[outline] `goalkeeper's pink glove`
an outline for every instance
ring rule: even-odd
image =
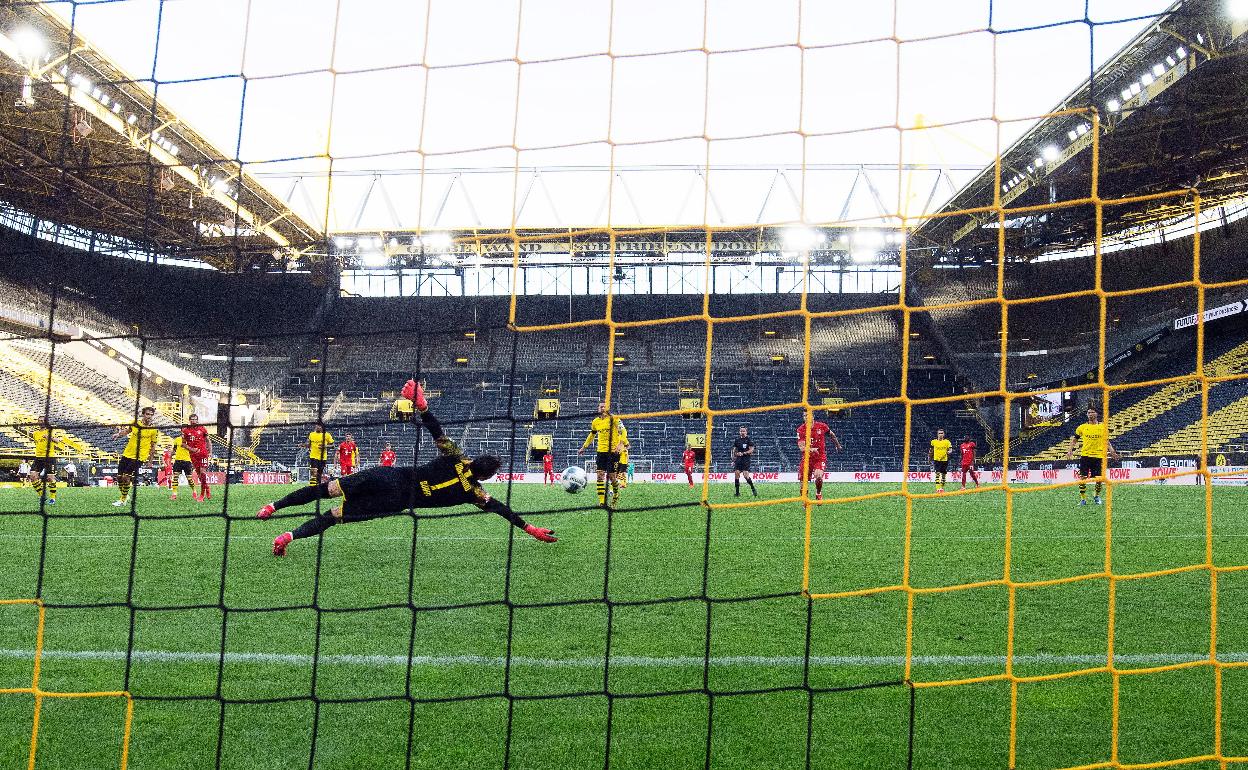
[[[400,394],[406,399],[412,401],[417,409],[422,412],[428,410],[428,404],[423,392],[423,388],[418,382],[413,379],[409,379],[404,385]]]
[[[540,541],[549,543],[558,542],[554,534],[553,530],[537,527],[531,524],[526,524],[523,531]]]

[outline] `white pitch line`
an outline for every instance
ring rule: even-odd
[[[326,654],[319,656],[318,664],[356,665],[379,667],[412,665],[439,668],[462,666],[504,667],[506,661],[504,657],[471,655],[426,656]],[[695,656],[653,657],[648,656],[611,656],[611,667],[650,668],[702,668],[705,659]],[[1096,666],[1106,664],[1105,653],[1093,654],[1024,654],[1012,656],[1016,665]],[[903,656],[810,656],[811,666],[845,668],[894,667],[905,665]],[[219,652],[136,650],[129,657],[136,662],[189,663],[216,663],[222,658]],[[1114,660],[1118,666],[1148,666],[1195,662],[1208,659],[1208,653],[1148,653],[1116,655]],[[744,666],[753,667],[802,667],[806,660],[799,656],[747,656],[711,656],[709,664],[718,667]],[[311,665],[314,656],[303,654],[252,652],[226,652],[223,659],[228,663],[256,664]],[[1006,659],[1004,655],[915,655],[912,664],[938,666],[995,665],[1004,666]],[[513,666],[541,668],[602,668],[604,661],[602,657],[546,658],[515,656],[510,659]],[[120,650],[86,650],[74,651],[44,649],[41,657],[48,660],[125,661],[127,652]],[[35,650],[0,649],[0,658],[33,659]],[[1219,652],[1219,662],[1248,662],[1248,652]]]

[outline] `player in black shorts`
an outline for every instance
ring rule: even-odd
[[[755,497],[759,496],[750,473],[752,457],[755,452],[755,444],[748,434],[748,429],[744,426],[739,429],[739,434],[733,445],[734,474],[735,496],[740,496],[740,482],[743,475]]]
[[[362,521],[394,515],[411,508],[437,508],[468,504],[496,513],[538,540],[545,542],[557,542],[553,531],[528,524],[504,503],[490,496],[481,486],[481,482],[492,477],[502,463],[494,454],[470,458],[444,433],[438,421],[430,411],[420,384],[410,381],[404,386],[404,396],[413,400],[439,451],[438,459],[416,467],[378,466],[349,476],[301,488],[259,510],[257,517],[266,520],[276,511],[289,506],[306,505],[320,499],[342,498],[341,504],[305,522],[292,531],[282,533],[273,541],[274,556],[284,556],[288,545],[294,540],[318,535],[335,524]]]

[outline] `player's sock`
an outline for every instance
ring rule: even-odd
[[[177,473],[172,475],[169,480],[169,487],[171,491],[171,496],[176,496],[180,485],[181,473]]]
[[[818,477],[815,481],[816,491],[817,496],[821,496],[823,487],[823,479]]]
[[[1087,487],[1086,483],[1081,483],[1079,486],[1079,494],[1081,499],[1086,500],[1086,491]]]
[[[623,474],[620,474],[616,482],[614,498],[614,506],[618,506],[622,491],[626,486],[626,480]]]
[[[1101,497],[1102,489],[1102,482],[1096,482],[1094,488],[1094,496],[1098,498]]]
[[[293,506],[305,505],[314,502],[319,499],[329,499],[328,483],[314,486],[303,487],[295,490],[272,504],[275,510]]]
[[[31,483],[32,489],[35,491],[37,496],[42,497],[42,493],[44,485],[42,480],[37,479]]]
[[[605,479],[599,479],[596,483],[596,488],[599,505],[606,505],[606,496],[607,484]]]
[[[128,496],[130,489],[131,482],[129,476],[124,474],[117,477],[117,484],[121,501],[125,500]]]
[[[56,500],[57,490],[57,485],[55,480],[45,481],[43,486],[46,491],[47,499],[54,502]]]
[[[738,497],[740,494],[740,477],[735,477],[734,482],[735,493]]]
[[[747,477],[746,481],[755,497],[758,494],[752,479]]]
[[[324,513],[304,522],[291,533],[294,539],[301,539],[316,536],[337,523],[337,519],[330,513]]]

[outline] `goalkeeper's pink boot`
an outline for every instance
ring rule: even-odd
[[[292,542],[293,536],[291,532],[284,532],[275,538],[273,545],[273,555],[277,557],[285,557],[287,546]]]
[[[272,516],[276,509],[274,505],[271,503],[262,507],[256,514],[257,518],[262,519],[267,519]]]

